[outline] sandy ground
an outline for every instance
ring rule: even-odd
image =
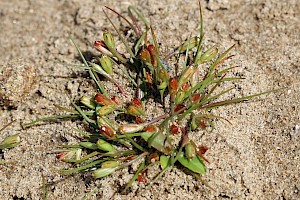
[[[191,34],[196,35],[199,27],[197,1],[168,0],[138,1],[91,1],[75,1],[0,0],[0,99],[1,103],[0,116],[0,128],[12,120],[18,121],[1,133],[1,139],[10,134],[19,133],[22,138],[21,145],[2,154],[2,158],[16,164],[0,166],[0,199],[43,199],[42,176],[51,185],[48,189],[48,199],[81,199],[86,196],[90,199],[107,199],[131,178],[127,170],[123,170],[110,177],[95,181],[86,175],[79,174],[69,177],[61,177],[56,171],[68,165],[56,160],[55,155],[48,153],[64,142],[73,143],[77,141],[75,135],[71,128],[79,125],[81,121],[46,122],[25,130],[21,128],[20,123],[29,121],[39,117],[62,113],[54,105],[71,106],[66,93],[75,98],[85,93],[92,93],[93,86],[85,73],[70,66],[63,66],[61,62],[78,63],[76,52],[68,40],[72,36],[88,57],[98,54],[90,45],[97,39],[101,38],[104,30],[114,31],[102,12],[102,6],[107,5],[124,14],[129,4],[137,5],[147,17],[151,17],[163,50],[172,49]],[[300,113],[300,78],[299,50],[300,10],[298,0],[282,1],[236,0],[228,1],[215,0],[203,2],[206,45],[211,46],[217,44],[223,50],[236,42],[235,57],[229,64],[241,66],[233,72],[248,78],[235,84],[235,95],[244,95],[276,88],[285,88],[281,91],[242,104],[221,108],[217,113],[230,119],[233,125],[217,123],[217,129],[211,133],[206,133],[197,139],[209,147],[206,157],[210,160],[207,174],[203,177],[216,191],[211,190],[178,169],[168,171],[160,181],[147,190],[143,189],[136,191],[138,184],[134,184],[134,191],[126,195],[115,194],[115,199],[300,199]],[[112,20],[124,29],[124,23],[111,13]]]

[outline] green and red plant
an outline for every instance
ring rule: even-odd
[[[203,51],[203,24],[201,7],[199,3],[200,13],[200,35],[196,37],[190,37],[172,52],[162,57],[154,30],[151,25],[135,7],[130,6],[128,10],[131,21],[111,8],[105,8],[121,17],[134,31],[136,38],[134,46],[130,46],[121,33],[111,21],[105,10],[103,11],[114,28],[126,49],[126,56],[118,51],[116,47],[115,39],[110,32],[104,32],[103,40],[95,41],[94,46],[101,54],[98,62],[87,62],[77,45],[72,41],[84,64],[84,69],[88,71],[97,86],[97,94],[93,97],[84,96],[80,98],[81,106],[71,102],[76,111],[68,115],[43,118],[24,125],[29,126],[37,122],[54,118],[69,118],[80,117],[86,120],[90,126],[90,132],[84,134],[85,140],[76,145],[67,146],[56,158],[73,164],[74,168],[59,171],[65,175],[80,172],[91,172],[95,178],[105,177],[120,169],[128,166],[137,161],[141,164],[125,190],[129,188],[135,180],[150,185],[157,181],[167,170],[177,165],[181,165],[197,178],[206,173],[205,162],[209,161],[203,156],[209,148],[197,144],[189,138],[200,129],[206,129],[214,126],[214,121],[220,119],[227,120],[220,116],[212,115],[210,111],[218,107],[241,102],[269,93],[270,91],[239,98],[227,99],[221,98],[234,88],[224,89],[220,88],[223,83],[235,81],[241,79],[240,77],[227,77],[228,72],[235,67],[222,68],[222,64],[233,56],[228,54],[234,45],[220,55],[216,46]],[[136,91],[136,95],[131,97],[112,75],[116,66],[123,69],[128,81]],[[112,82],[122,95],[126,96],[128,101],[123,106],[106,91],[98,75]],[[156,113],[149,113],[145,104],[152,98],[163,106],[164,113],[151,119]],[[147,181],[146,170],[153,165],[160,165],[161,170],[152,181]],[[179,68],[175,70],[166,61],[173,56],[180,59]],[[139,26],[137,18],[141,20],[145,26],[144,30]],[[117,117],[121,115],[130,116],[128,120]],[[205,73],[199,71],[205,67]],[[160,98],[155,97],[156,92]]]

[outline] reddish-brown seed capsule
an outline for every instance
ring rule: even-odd
[[[200,98],[200,94],[199,93],[195,93],[192,97],[195,102],[197,102]]]
[[[190,86],[189,82],[185,82],[187,83],[184,83],[181,87],[182,90],[188,90]]]
[[[175,107],[174,112],[179,112],[177,111],[181,110],[180,113],[181,115],[183,113],[185,109],[182,109],[186,107],[185,106],[181,104],[180,104]]]
[[[157,153],[152,153],[149,157],[149,162],[155,162],[159,160],[159,157]]]
[[[198,149],[197,154],[205,161],[209,163],[209,162],[204,156],[204,155],[208,149],[206,146],[202,145],[197,147],[199,148]]]
[[[110,138],[114,136],[115,135],[115,131],[110,127],[106,126],[101,126],[100,129],[101,134],[102,134],[108,138]]]
[[[99,51],[104,54],[109,56],[113,56],[113,55],[108,49],[108,48],[104,42],[104,41],[99,40],[94,42],[94,47]]]
[[[139,183],[146,184],[147,182],[145,175],[145,171],[144,171],[139,174],[137,179]]]
[[[133,116],[138,116],[145,115],[145,114],[144,110],[143,105],[140,99],[136,98],[133,98],[131,104],[127,109],[127,113]]]
[[[201,155],[205,154],[208,149],[206,146],[202,145],[201,145],[199,147],[198,145],[198,150],[197,153],[199,154],[203,154]]]
[[[179,133],[179,129],[178,126],[177,126],[173,124],[172,126],[171,124],[170,131],[173,135],[175,135]]]
[[[155,132],[157,128],[155,126],[151,125],[150,125],[146,127],[144,131],[147,132]]]
[[[151,57],[150,53],[148,49],[143,49],[139,52],[141,53],[139,54],[141,59],[143,62],[143,63],[147,64],[151,64]]]
[[[94,47],[97,49],[101,47],[107,48],[106,43],[105,45],[104,41],[100,40],[94,42]]]
[[[102,94],[98,94],[100,93],[96,94],[95,99],[95,101],[105,106],[108,105],[115,105],[114,101],[113,101]]]
[[[170,85],[169,83],[170,87],[170,90],[173,91],[177,91],[178,87],[178,80],[175,78],[170,78]]]
[[[64,156],[66,155],[66,152],[62,152],[56,155],[57,160],[58,158],[60,161],[63,157]]]
[[[175,78],[170,78],[169,85],[169,89],[171,97],[171,101],[174,101],[175,99],[176,94],[178,90],[178,80]]]
[[[157,66],[157,57],[156,59],[157,54],[156,49],[154,45],[151,44],[147,46],[147,48],[151,56],[151,61],[152,65]]]
[[[147,48],[151,55],[155,55],[154,54],[156,55],[156,50],[154,45],[153,44],[149,44],[147,47]]]
[[[130,161],[136,158],[138,156],[134,155],[131,155],[127,157],[126,156],[125,161]]]
[[[140,99],[136,98],[133,98],[132,100],[132,104],[138,107],[142,107],[142,103]]]
[[[151,74],[148,72],[146,72],[145,76],[146,74],[146,81],[150,84],[154,83],[153,82],[153,79]]]
[[[181,127],[180,129],[182,133],[182,134],[186,134],[187,132],[186,128],[185,127]]]
[[[117,100],[119,100],[117,96],[113,96],[112,98],[111,96],[111,100],[116,104],[119,104],[119,101]]]
[[[137,124],[141,124],[145,122],[145,120],[138,116],[136,116],[134,122]]]

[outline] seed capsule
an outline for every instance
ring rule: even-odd
[[[103,56],[99,59],[100,61],[100,63],[105,72],[111,75],[113,72],[113,68],[112,70],[113,63],[112,63],[110,58],[109,57],[104,55],[105,56]]]
[[[58,154],[56,157],[58,159],[65,162],[69,162],[71,160],[80,160],[81,155],[82,151],[82,149],[69,149],[71,150],[67,150]]]
[[[88,149],[90,149],[94,150],[98,148],[97,145],[91,142],[80,142],[79,144],[84,147]]]
[[[145,114],[144,110],[143,105],[140,99],[136,98],[133,98],[133,99],[130,106],[127,109],[127,113],[133,116],[144,116]]]
[[[153,162],[151,163],[158,161],[159,159],[159,157],[157,153],[153,153],[149,156],[149,160],[148,158],[149,162]]]
[[[110,50],[110,48],[114,49],[115,47],[115,42],[113,37],[110,32],[106,32],[104,33],[103,34],[103,38],[106,45]]]
[[[141,100],[137,98],[133,98],[132,100],[132,104],[136,106],[137,107],[142,107],[143,105],[142,106],[142,101]]]
[[[169,83],[169,88],[171,100],[174,101],[178,88],[178,80],[175,78],[170,78]]]
[[[189,159],[193,159],[196,155],[196,148],[192,142],[190,140],[185,146],[185,156]]]
[[[106,161],[101,164],[101,167],[104,168],[114,168],[118,166],[119,166],[119,162],[117,161],[112,160],[110,161]]]
[[[151,57],[150,53],[148,49],[143,49],[139,52],[141,53],[139,54],[141,59],[143,63],[147,65],[151,65]]]
[[[181,44],[179,48],[178,49],[180,53],[181,53],[187,50],[187,49],[191,49],[197,46],[199,41],[198,37],[192,37],[194,38],[190,38],[190,40],[188,40]]]
[[[174,112],[179,112],[177,111],[181,110],[180,113],[181,114],[186,110],[184,109],[185,107],[183,104],[179,104],[175,107]]]
[[[103,116],[107,115],[111,113],[115,110],[114,107],[113,107],[109,105],[105,106],[103,106],[97,109],[97,115],[99,116]]]
[[[151,61],[152,65],[156,67],[157,65],[157,54],[156,49],[154,45],[151,44],[147,46],[147,48],[151,56]]]
[[[107,105],[111,105],[113,106],[115,105],[114,101],[113,101],[105,96],[106,95],[101,94],[97,93],[99,94],[96,94],[95,99],[96,102],[101,104],[105,106]]]
[[[144,125],[142,124],[124,124],[126,125],[121,125],[119,128],[119,132],[122,134],[134,133],[140,131],[144,129]]]
[[[200,98],[200,94],[199,93],[195,93],[192,97],[192,98],[194,102],[194,103],[198,103]]]
[[[147,132],[157,132],[157,127],[154,126],[154,125],[150,125],[146,127],[144,131]]]
[[[213,47],[204,52],[200,58],[200,63],[208,62],[212,60],[217,55],[218,51],[219,50],[215,47]]]
[[[90,97],[86,96],[83,96],[80,98],[80,102],[84,105],[91,109],[95,109],[95,105],[96,107],[94,100]]]
[[[94,43],[94,47],[100,52],[105,55],[107,55],[111,57],[114,55],[108,50],[108,48],[104,42],[105,41],[102,41],[98,40],[100,41],[95,41]]]
[[[172,126],[171,124],[170,131],[173,135],[179,134],[179,130],[178,126],[177,126],[173,124]]]
[[[146,184],[147,182],[145,175],[145,171],[144,171],[139,174],[137,179],[139,183]]]
[[[198,67],[190,66],[188,67],[182,72],[178,82],[179,87],[181,87],[183,84],[188,82],[189,80],[193,75],[196,72],[197,68]]]
[[[101,126],[100,129],[100,133],[108,138],[112,138],[115,134],[115,132],[111,127],[107,126]]]
[[[113,173],[117,168],[118,167],[113,167],[115,168],[100,168],[96,170],[95,169],[92,173],[95,179],[96,178],[101,178],[109,175]]]
[[[204,156],[204,155],[208,149],[206,146],[202,145],[197,147],[199,148],[198,149],[197,154],[205,161],[209,163],[209,162]]]
[[[185,91],[181,90],[179,90],[176,96],[175,100],[175,104],[179,104],[183,102],[185,98]]]
[[[0,149],[7,149],[12,148],[20,144],[21,143],[21,139],[19,135],[17,134],[13,135],[12,135],[5,138],[0,144]]]
[[[152,84],[153,83],[153,79],[151,74],[148,72],[147,73],[146,71],[145,76],[147,83]]]
[[[109,152],[113,152],[115,149],[111,144],[104,140],[100,139],[98,139],[97,143],[96,143],[99,149],[103,151]]]
[[[129,115],[136,116],[144,116],[145,114],[143,110],[144,109],[141,109],[133,105],[131,105],[127,108],[127,112]]]

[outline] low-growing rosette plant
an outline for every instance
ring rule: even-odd
[[[136,180],[149,186],[158,180],[167,170],[180,165],[195,177],[201,179],[200,175],[207,173],[205,165],[208,161],[204,155],[208,148],[202,144],[197,144],[191,139],[191,135],[208,128],[214,128],[214,120],[227,120],[220,116],[211,114],[211,110],[221,106],[242,102],[269,92],[265,92],[239,98],[223,99],[224,95],[230,92],[233,88],[222,88],[222,83],[237,81],[241,77],[228,77],[228,72],[235,67],[222,68],[222,64],[233,56],[229,54],[234,45],[224,52],[219,54],[218,48],[214,47],[204,50],[203,41],[203,23],[200,3],[200,32],[199,36],[189,38],[173,51],[166,55],[162,55],[153,27],[143,16],[139,10],[132,6],[127,9],[131,20],[107,7],[103,11],[116,31],[126,50],[126,54],[119,52],[116,46],[116,38],[109,32],[104,32],[101,40],[95,41],[94,46],[100,53],[95,62],[88,62],[72,39],[72,42],[83,61],[83,68],[88,71],[97,88],[96,96],[84,96],[80,98],[80,105],[71,102],[75,109],[72,113],[61,116],[46,117],[24,125],[29,126],[39,121],[60,118],[69,118],[80,117],[90,124],[89,132],[81,131],[85,139],[74,145],[65,145],[63,150],[57,155],[58,159],[72,164],[69,169],[61,170],[60,173],[66,175],[78,172],[92,173],[95,178],[101,178],[112,174],[116,171],[137,162],[139,166],[132,178],[124,190],[129,189],[132,183]],[[114,12],[131,27],[135,35],[135,42],[133,46],[129,44],[107,15],[107,11]],[[123,69],[124,75],[135,92],[135,96],[130,96],[119,82],[114,78],[113,73],[117,67]],[[106,90],[102,80],[108,80],[112,82],[120,93],[127,97],[127,101],[122,104]],[[162,105],[164,114],[149,113],[145,105],[151,99]],[[160,165],[160,171],[152,181],[147,179],[147,169],[154,165]],[[168,64],[168,60],[174,56],[177,60],[176,68]],[[139,20],[145,25],[143,30],[139,25]]]

